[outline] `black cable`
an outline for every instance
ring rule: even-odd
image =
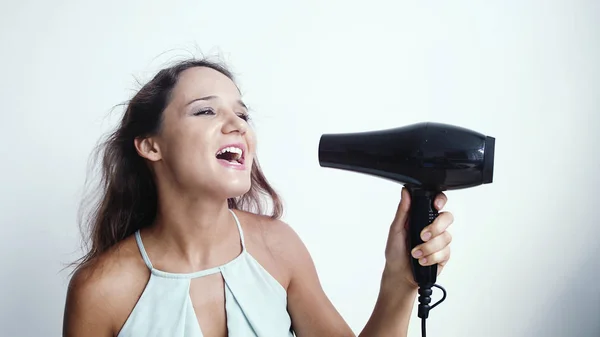
[[[419,293],[418,301],[419,301],[418,311],[418,315],[421,319],[421,331],[422,337],[426,337],[426,320],[428,317],[430,311],[445,300],[447,294],[445,289],[441,286],[437,284],[430,285],[420,286],[418,291]],[[432,287],[435,287],[439,289],[443,292],[443,296],[439,301],[434,304],[430,306],[429,304],[431,301]]]

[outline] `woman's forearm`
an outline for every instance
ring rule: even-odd
[[[407,284],[398,285],[398,281],[394,282],[394,277],[388,277],[385,271],[381,283],[379,295],[373,312],[365,327],[358,337],[406,337],[411,316],[418,291],[416,287],[412,287]]]

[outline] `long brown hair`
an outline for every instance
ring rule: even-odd
[[[82,212],[81,227],[87,247],[84,255],[74,263],[78,269],[132,234],[137,230],[152,224],[157,213],[157,190],[148,166],[135,150],[134,138],[153,135],[160,130],[164,110],[170,100],[172,91],[182,71],[194,67],[209,67],[222,73],[235,82],[234,77],[224,65],[204,59],[187,59],[159,71],[151,81],[144,85],[126,105],[125,112],[119,125],[96,149],[95,156],[101,158],[99,189],[94,192],[99,192],[98,200],[91,202],[89,213]],[[267,180],[255,158],[251,171],[251,189],[241,197],[228,199],[228,206],[233,209],[245,210],[277,218],[282,217],[283,207],[280,198]],[[272,208],[270,214],[263,213],[270,202]]]

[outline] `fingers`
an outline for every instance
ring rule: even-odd
[[[412,257],[419,259],[419,264],[426,266],[445,262],[449,259],[450,251],[450,244],[452,240],[452,235],[448,232],[445,231],[438,235],[428,241],[414,248],[411,253]]]
[[[452,240],[452,236],[447,230],[454,220],[452,213],[448,212],[442,212],[429,226],[425,227],[421,233],[421,237],[424,243],[415,247],[411,252],[411,255],[419,260],[422,265],[430,265],[440,263],[444,263],[449,257],[449,245]]]
[[[411,203],[410,194],[406,188],[402,188],[401,195],[401,200],[398,206],[391,228],[396,231],[400,230],[405,229],[406,226]],[[447,196],[443,193],[439,193],[434,200],[434,206],[438,212],[446,205],[447,201]],[[439,233],[444,230],[442,230],[437,233]]]
[[[434,202],[434,207],[435,207],[437,211],[439,211],[446,205],[447,201],[448,200],[446,195],[444,193],[440,193],[435,197]]]
[[[440,251],[438,251],[423,258],[419,259],[419,263],[424,266],[428,266],[437,264],[441,266],[443,266],[449,261],[450,257],[450,246],[446,246],[445,248]]]
[[[429,225],[424,228],[421,232],[421,239],[426,242],[432,238],[437,236],[441,234],[447,230],[450,225],[454,222],[454,218],[452,213],[448,212],[441,212],[435,220]]]

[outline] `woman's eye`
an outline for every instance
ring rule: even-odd
[[[215,111],[211,108],[203,108],[193,113],[194,116],[207,115],[214,115],[215,113]],[[249,121],[250,118],[248,114],[246,113],[238,113],[237,116],[246,121]]]
[[[198,111],[193,114],[194,116],[203,115],[207,115],[214,114],[214,113],[213,109],[207,108],[205,108]]]

